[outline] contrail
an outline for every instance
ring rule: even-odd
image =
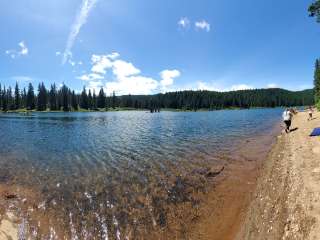
[[[95,5],[98,0],[83,0],[82,3],[80,10],[76,17],[74,22],[71,28],[70,35],[69,33],[68,39],[64,53],[63,52],[62,64],[65,64],[70,56],[72,55],[71,50],[78,35],[80,31],[82,26],[85,24],[91,10]]]

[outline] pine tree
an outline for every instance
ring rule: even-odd
[[[21,95],[21,106],[22,108],[26,108],[26,102],[27,96],[26,89],[24,88]]]
[[[7,93],[6,88],[4,85],[2,92],[2,111],[6,112],[7,110],[8,112],[8,104]]]
[[[54,111],[59,110],[58,107],[58,98],[57,100],[58,96],[57,91],[56,84],[52,84],[54,85],[51,85],[49,95],[49,107],[51,111]]]
[[[71,96],[71,103],[73,110],[77,111],[78,109],[78,103],[77,94],[76,96],[75,91],[72,91]]]
[[[28,110],[32,110],[35,109],[35,100],[34,89],[31,83],[29,83],[28,88],[27,97],[26,106]]]
[[[97,103],[97,107],[100,108],[105,108],[106,106],[106,98],[103,88],[101,88],[98,95]]]
[[[68,88],[64,83],[61,89],[62,99],[62,105],[63,111],[70,111],[69,96],[69,90]]]
[[[92,106],[92,109],[97,110],[97,97],[95,93],[95,90],[93,90]]]
[[[308,10],[310,14],[311,17],[316,17],[318,22],[320,22],[320,0],[316,0],[313,4],[311,4]]]
[[[9,85],[9,88],[7,90],[7,97],[8,109],[11,110],[15,110],[14,98],[13,97],[12,93],[12,89]]]
[[[116,108],[116,104],[117,100],[116,98],[115,91],[113,91],[112,98],[112,108],[115,109]]]
[[[89,108],[88,105],[88,98],[85,87],[83,87],[83,90],[80,97],[80,108],[84,109],[88,109]]]
[[[320,101],[320,63],[319,59],[317,59],[315,64],[314,81],[314,91],[315,99],[315,103],[319,103]]]
[[[93,99],[90,88],[89,90],[88,95],[88,108],[91,110],[93,106]]]
[[[43,82],[40,85],[39,83],[38,90],[37,106],[37,110],[40,111],[45,111],[47,108],[47,91]]]
[[[15,90],[15,101],[14,99],[15,105],[15,110],[19,109],[21,106],[21,99],[19,87],[17,82],[16,81]]]

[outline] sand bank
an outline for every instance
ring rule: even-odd
[[[245,218],[242,223],[241,230],[235,239],[252,239],[256,240],[263,239],[320,239],[320,137],[308,137],[314,127],[320,127],[320,113],[316,113],[312,121],[307,121],[307,113],[300,113],[293,119],[293,128],[298,128],[289,134],[283,134],[279,136],[276,144],[270,153],[267,161],[265,161],[260,177],[258,181],[257,187]]]

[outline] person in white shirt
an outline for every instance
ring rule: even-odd
[[[283,120],[286,126],[286,130],[285,128],[286,133],[289,133],[290,132],[290,128],[293,115],[291,111],[289,111],[291,110],[287,108],[283,113],[282,118],[283,116]]]
[[[308,115],[308,121],[313,119],[313,110],[311,106],[310,105],[308,112],[309,117]]]

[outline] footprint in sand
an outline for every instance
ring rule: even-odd
[[[316,147],[312,149],[313,153],[318,154],[320,153],[320,147]]]

